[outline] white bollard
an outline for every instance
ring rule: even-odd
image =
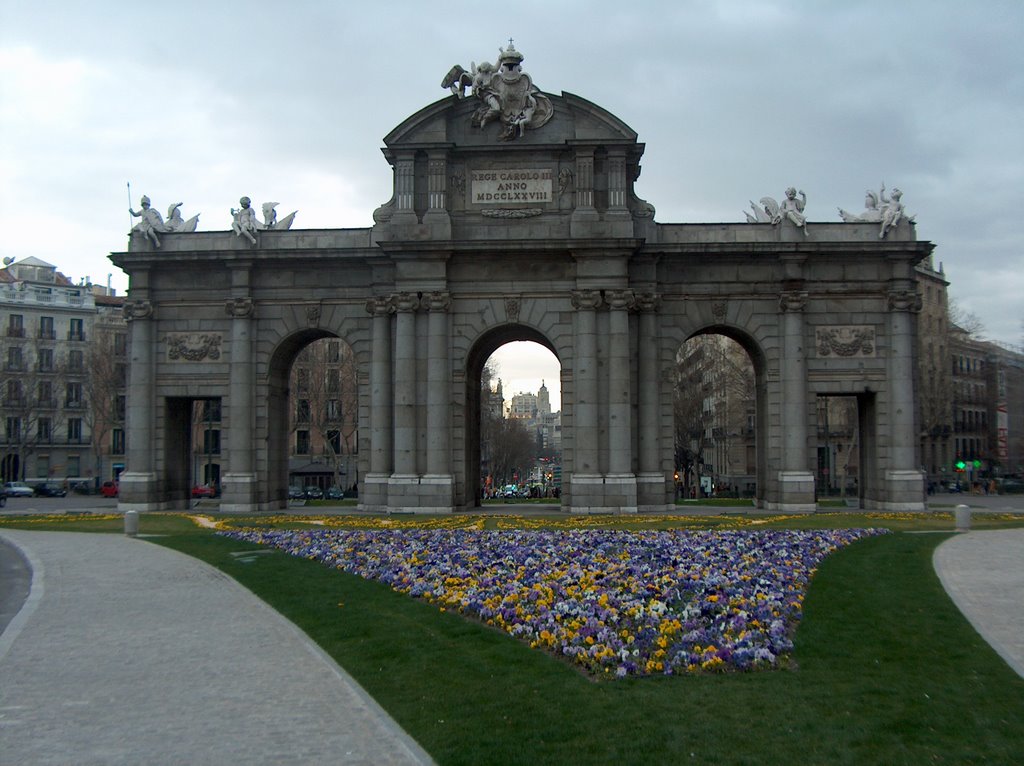
[[[971,520],[971,511],[968,505],[961,504],[957,505],[955,510],[956,524],[956,530],[959,531],[965,532],[970,530]]]
[[[124,530],[126,535],[130,537],[134,537],[138,534],[139,517],[138,512],[133,510],[125,511],[124,518]]]

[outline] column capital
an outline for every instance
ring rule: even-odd
[[[660,309],[661,301],[661,296],[653,292],[643,292],[636,294],[636,300],[635,307],[637,311],[645,313],[650,312],[656,312]]]
[[[421,303],[428,312],[445,312],[450,308],[451,302],[451,297],[449,292],[433,291],[424,296]]]
[[[808,293],[805,291],[785,291],[780,294],[780,310],[784,313],[791,313],[802,312],[806,307]]]
[[[915,290],[896,290],[888,292],[888,310],[895,312],[906,312],[915,313],[921,310],[922,306],[922,300],[920,294]]]
[[[609,290],[605,292],[605,302],[609,309],[614,310],[631,310],[636,304],[636,297],[632,289],[620,289],[618,290]]]
[[[392,295],[391,300],[393,308],[396,312],[402,313],[415,312],[421,307],[421,300],[417,294],[408,292],[403,292]]]
[[[140,319],[150,319],[154,318],[154,308],[152,304],[149,300],[129,300],[124,303],[123,308],[123,315],[127,322]]]
[[[374,316],[386,315],[391,314],[394,310],[393,302],[389,296],[375,296],[368,299],[366,305],[366,311],[370,314]]]
[[[577,309],[595,310],[603,305],[603,299],[600,291],[596,290],[577,290],[572,292],[571,296],[572,306]]]
[[[235,318],[241,318],[252,317],[254,314],[255,305],[252,297],[237,297],[235,298],[227,299],[225,303],[225,310],[228,316]]]

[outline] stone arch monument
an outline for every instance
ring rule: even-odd
[[[479,496],[479,385],[482,366],[491,352],[509,340],[536,340],[560,360],[563,407],[563,510],[579,513],[661,511],[674,503],[672,370],[680,344],[698,333],[719,332],[739,340],[754,360],[757,383],[758,506],[803,512],[815,508],[816,395],[855,395],[860,406],[861,502],[867,508],[916,511],[925,505],[916,451],[914,374],[916,267],[933,246],[916,240],[912,219],[898,216],[880,236],[875,222],[807,223],[795,194],[738,224],[659,224],[653,207],[633,193],[644,146],[626,123],[582,97],[538,92],[510,46],[497,63],[451,73],[453,94],[415,113],[386,136],[384,154],[394,173],[394,197],[374,212],[374,225],[368,229],[292,230],[259,222],[245,204],[230,231],[166,231],[157,246],[142,230],[132,234],[127,251],[110,256],[129,275],[130,365],[127,471],[121,476],[121,509],[154,510],[188,506],[188,404],[198,399],[220,399],[222,423],[222,510],[268,510],[286,506],[288,369],[300,349],[314,339],[336,336],[351,345],[359,379],[359,499],[364,509],[387,512],[447,512],[474,507]]]

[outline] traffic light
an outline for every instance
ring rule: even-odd
[[[967,468],[965,461],[961,460],[957,460],[954,466],[954,470],[958,472],[964,472]]]

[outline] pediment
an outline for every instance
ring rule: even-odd
[[[552,118],[537,130],[528,130],[511,140],[500,140],[502,127],[498,120],[479,128],[473,125],[473,115],[480,107],[480,101],[470,97],[462,98],[452,95],[427,106],[412,115],[397,126],[383,139],[389,151],[402,148],[419,149],[432,146],[490,148],[497,150],[527,146],[533,147],[572,144],[632,144],[637,142],[637,133],[623,121],[605,109],[577,95],[564,92],[560,95],[544,93],[553,108]]]

